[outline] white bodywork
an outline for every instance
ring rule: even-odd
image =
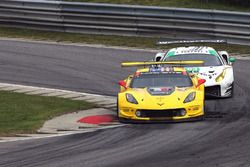
[[[217,96],[226,97],[230,97],[232,92],[228,90],[232,89],[233,83],[234,81],[233,70],[232,66],[226,65],[222,65],[224,66],[212,67],[200,67],[200,69],[198,75],[201,78],[206,79],[205,86],[206,87],[208,88],[214,86],[220,86],[220,94]],[[224,79],[218,82],[216,80],[217,77],[223,73],[223,70],[226,70]],[[213,95],[208,92],[206,93],[209,95]]]
[[[190,47],[181,47],[172,49],[168,51],[166,51],[158,52],[155,56],[155,61],[162,61],[167,57],[178,55],[183,54],[214,54],[210,56],[217,56],[220,60],[222,65],[220,66],[204,66],[198,67],[200,71],[196,74],[201,78],[206,80],[205,84],[206,94],[207,95],[222,97],[228,97],[232,96],[233,90],[233,84],[234,80],[233,69],[232,65],[229,61],[229,56],[227,52],[226,51],[216,52],[213,48],[209,47],[198,47],[192,46]],[[219,76],[223,76],[221,80],[217,80]],[[173,54],[174,51],[174,55]]]

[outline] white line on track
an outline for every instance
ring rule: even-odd
[[[21,141],[28,140],[39,139],[48,138],[64,136],[72,135],[77,134],[89,133],[94,132],[100,130],[115,128],[119,127],[126,126],[126,124],[120,124],[118,125],[112,125],[101,127],[95,128],[91,128],[80,131],[73,131],[71,132],[69,131],[65,133],[57,134],[32,134],[35,136],[29,137],[3,137],[1,138],[0,136],[0,143],[11,142]]]

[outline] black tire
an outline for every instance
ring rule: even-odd
[[[234,83],[232,83],[232,88],[230,97],[233,97],[234,95]]]
[[[118,117],[118,121],[121,123],[125,123],[126,124],[131,122],[126,119]]]
[[[234,95],[234,81],[232,84],[232,87],[230,91],[230,96],[229,94],[228,98],[232,98]]]
[[[204,103],[204,110],[203,108],[204,112],[203,110],[204,114],[202,119],[200,120],[203,121],[204,121],[206,117],[206,111],[205,100]]]
[[[118,119],[118,114],[119,116],[118,111],[118,96],[117,98],[117,102],[116,109],[117,117]]]
[[[118,101],[118,97],[117,100],[117,106],[116,110],[117,116],[117,120],[121,123],[127,123],[126,119],[122,118],[119,117],[119,110]]]
[[[199,119],[197,120],[200,121],[205,121],[205,117],[206,119],[205,115],[203,116]]]

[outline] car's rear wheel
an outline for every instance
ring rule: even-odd
[[[117,99],[117,103],[116,108],[117,118],[119,121],[119,110],[118,101],[118,97]]]

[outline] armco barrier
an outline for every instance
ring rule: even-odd
[[[156,37],[174,39],[213,39],[220,38],[227,39],[230,43],[237,44],[250,45],[250,13],[220,11],[216,10],[208,10],[156,7],[142,6],[122,5],[66,2],[59,1],[31,0],[0,0],[0,26],[29,28],[43,30],[96,34],[139,36]]]

